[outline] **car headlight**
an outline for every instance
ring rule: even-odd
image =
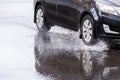
[[[120,7],[118,7],[106,4],[98,2],[97,5],[97,6],[100,10],[100,11],[111,14],[116,15],[120,15]]]

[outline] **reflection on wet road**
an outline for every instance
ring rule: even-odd
[[[108,49],[107,45],[103,42],[99,42],[97,45],[93,46],[85,46],[80,39],[75,36],[77,35],[73,33],[71,34],[66,34],[42,31],[38,33],[35,38],[35,57],[39,66],[40,70],[40,74],[48,75],[54,78],[56,79],[54,80],[87,80],[85,79],[92,80],[120,80],[120,53],[119,55],[120,51],[118,48],[117,50],[113,49]]]

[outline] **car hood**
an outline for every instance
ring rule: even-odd
[[[101,2],[102,2],[102,3],[114,6],[120,7],[120,0],[95,0]]]

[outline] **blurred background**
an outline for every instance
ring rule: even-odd
[[[34,37],[36,33],[37,33],[36,28],[33,22],[33,0],[0,0],[0,80],[40,80],[38,79],[46,80],[46,77],[37,74],[34,69]]]

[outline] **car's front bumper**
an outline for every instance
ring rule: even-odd
[[[107,38],[120,39],[120,16],[117,16],[108,14],[104,14],[101,18],[100,22],[99,23],[99,28],[98,29],[100,30],[96,30],[99,32],[99,36],[102,37]]]

